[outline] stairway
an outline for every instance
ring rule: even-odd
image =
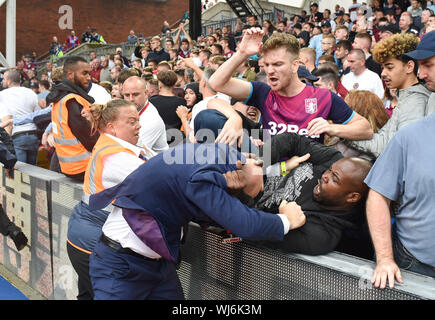
[[[256,15],[258,19],[259,18],[264,14],[264,11],[260,4],[259,4],[257,0],[255,0],[256,4],[256,6],[252,4],[250,0],[226,0],[227,3],[232,9],[239,18],[247,18],[245,17],[252,15]],[[260,13],[257,9],[257,6],[260,11]]]

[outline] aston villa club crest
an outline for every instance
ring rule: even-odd
[[[309,99],[305,99],[305,109],[306,113],[313,114],[317,113],[317,99],[315,98],[311,98]]]

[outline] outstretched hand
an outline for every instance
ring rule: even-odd
[[[250,56],[254,55],[260,52],[263,44],[262,39],[263,41],[264,32],[261,28],[255,27],[247,29],[246,28],[243,32],[243,37],[241,42],[240,43],[239,49],[238,51],[245,55]]]
[[[336,132],[332,129],[334,129],[334,124],[333,124],[321,117],[317,117],[309,122],[307,127],[308,131],[308,135],[311,136],[319,135],[325,133],[326,133],[331,136],[336,136]]]
[[[243,130],[242,121],[240,117],[230,117],[226,122],[220,133],[214,142],[227,144],[230,145],[234,145],[237,141],[237,145],[240,149],[243,141]]]
[[[310,154],[308,153],[303,156],[294,156],[286,161],[286,173],[288,173],[297,167],[303,162],[307,161],[310,157]]]

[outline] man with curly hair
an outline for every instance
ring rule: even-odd
[[[412,122],[422,118],[427,114],[427,106],[431,91],[426,88],[417,78],[418,65],[417,61],[405,55],[408,52],[415,50],[419,42],[418,38],[412,34],[406,34],[396,34],[377,43],[373,50],[373,56],[375,60],[383,66],[382,78],[387,87],[391,89],[394,88],[398,90],[398,103],[389,121],[378,132],[374,134],[372,140],[353,141],[349,143],[350,146],[364,152],[373,154],[377,158],[391,139],[399,129]]]

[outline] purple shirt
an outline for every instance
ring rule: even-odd
[[[306,136],[308,132],[307,127],[309,122],[317,117],[321,117],[339,124],[345,124],[352,119],[354,112],[339,96],[327,89],[317,88],[307,85],[298,95],[291,97],[282,96],[273,90],[265,83],[253,81],[251,84],[251,91],[249,97],[244,103],[258,108],[261,112],[261,118],[264,129],[268,129],[271,136],[287,132],[293,132]],[[323,142],[323,134],[309,137],[316,141]]]

